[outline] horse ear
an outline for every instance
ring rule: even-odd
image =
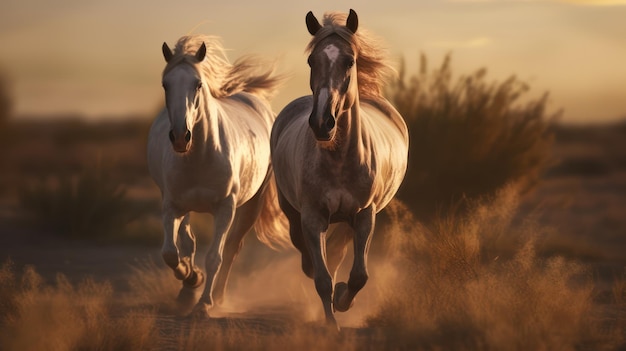
[[[173,54],[171,50],[166,43],[165,41],[162,46],[162,50],[164,58],[166,62],[169,62],[173,56]]]
[[[358,17],[356,13],[353,9],[350,9],[349,14],[349,15],[346,22],[346,27],[355,34],[358,28]]]
[[[306,22],[307,28],[309,32],[311,35],[315,35],[319,30],[322,27],[319,22],[313,14],[312,11],[309,11],[306,16]]]
[[[203,42],[199,49],[197,51],[195,56],[196,60],[200,62],[200,61],[204,60],[204,59],[206,55],[206,46],[204,42]]]

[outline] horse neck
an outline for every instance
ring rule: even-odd
[[[208,151],[221,151],[221,139],[220,135],[221,123],[221,117],[218,100],[212,96],[209,90],[205,88],[202,92],[203,96],[202,97],[192,132],[193,142],[196,145],[200,145],[203,147],[197,148],[202,155]]]
[[[364,147],[362,135],[362,127],[360,111],[360,103],[359,94],[357,88],[347,94],[355,94],[345,100],[352,100],[353,104],[340,115],[338,119],[337,131],[339,140],[336,150],[341,152],[343,154],[349,154],[356,153],[359,155],[364,155],[363,151]]]

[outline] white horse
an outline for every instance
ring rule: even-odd
[[[286,223],[281,223],[270,159],[269,137],[275,115],[272,111],[268,99],[282,79],[273,75],[273,66],[262,71],[251,57],[243,58],[230,65],[218,39],[210,36],[194,35],[180,38],[172,52],[165,42],[162,47],[164,57],[167,63],[162,76],[166,107],[156,118],[150,130],[148,144],[148,163],[150,174],[161,190],[164,237],[162,256],[166,264],[174,270],[175,277],[183,283],[177,300],[189,307],[195,303],[195,291],[207,280],[203,292],[193,312],[207,317],[211,307],[221,303],[231,266],[243,243],[242,238],[253,226],[260,240],[269,245],[288,242]],[[195,264],[196,240],[190,226],[189,211],[212,213],[214,217],[214,236],[210,245],[205,265],[206,277]]]

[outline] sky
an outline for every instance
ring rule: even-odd
[[[513,75],[530,85],[529,98],[538,98],[545,92],[550,92],[549,111],[565,110],[560,121],[571,123],[607,122],[626,118],[626,0],[382,0],[370,1],[318,0],[310,3],[282,0],[176,1],[154,0],[7,0],[0,3],[0,72],[9,78],[15,105],[15,117],[73,115],[90,119],[123,118],[131,114],[154,115],[162,105],[161,73],[165,63],[161,53],[161,45],[165,41],[172,47],[180,36],[194,32],[221,36],[231,61],[244,54],[259,54],[278,61],[281,72],[289,74],[291,78],[272,103],[276,113],[291,100],[310,93],[308,86],[308,70],[304,49],[310,38],[305,25],[305,15],[311,9],[320,20],[325,11],[356,9],[361,28],[366,28],[382,39],[396,64],[404,57],[409,71],[417,69],[419,54],[425,54],[431,67],[436,67],[449,52],[452,56],[452,70],[455,75],[467,75],[483,67],[487,68],[489,81],[501,81]]]

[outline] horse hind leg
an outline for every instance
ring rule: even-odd
[[[213,298],[213,289],[215,285],[216,278],[223,262],[223,254],[226,239],[233,223],[236,207],[234,195],[230,195],[220,203],[214,215],[215,227],[213,240],[211,242],[205,261],[206,280],[202,295],[193,310],[193,315],[197,317],[204,318],[209,317],[209,311],[215,304]]]
[[[355,231],[354,240],[354,261],[347,284],[342,282],[337,284],[335,288],[333,300],[333,306],[336,311],[343,312],[347,311],[352,306],[354,299],[357,294],[365,285],[368,279],[367,266],[367,258],[375,221],[375,211],[373,206],[363,210],[356,215],[353,226]]]
[[[353,239],[352,229],[343,223],[341,223],[334,227],[327,240],[327,257],[328,267],[334,281],[336,280],[337,272],[343,261],[347,252],[347,245]],[[347,284],[344,282],[339,282],[335,284],[333,296],[334,300],[346,292],[347,288]],[[343,312],[351,307],[352,303],[344,310],[340,305],[338,309],[337,303],[333,300],[333,309],[336,311]]]
[[[254,197],[237,209],[232,227],[225,241],[224,247],[222,264],[216,278],[213,290],[213,301],[217,306],[223,303],[226,287],[233,263],[243,246],[243,239],[253,226],[260,213],[263,202],[260,191]]]
[[[343,223],[339,223],[329,231],[327,238],[327,245],[326,252],[328,269],[335,281],[336,278],[336,274],[344,259],[347,252],[347,245],[352,239],[352,228]]]

